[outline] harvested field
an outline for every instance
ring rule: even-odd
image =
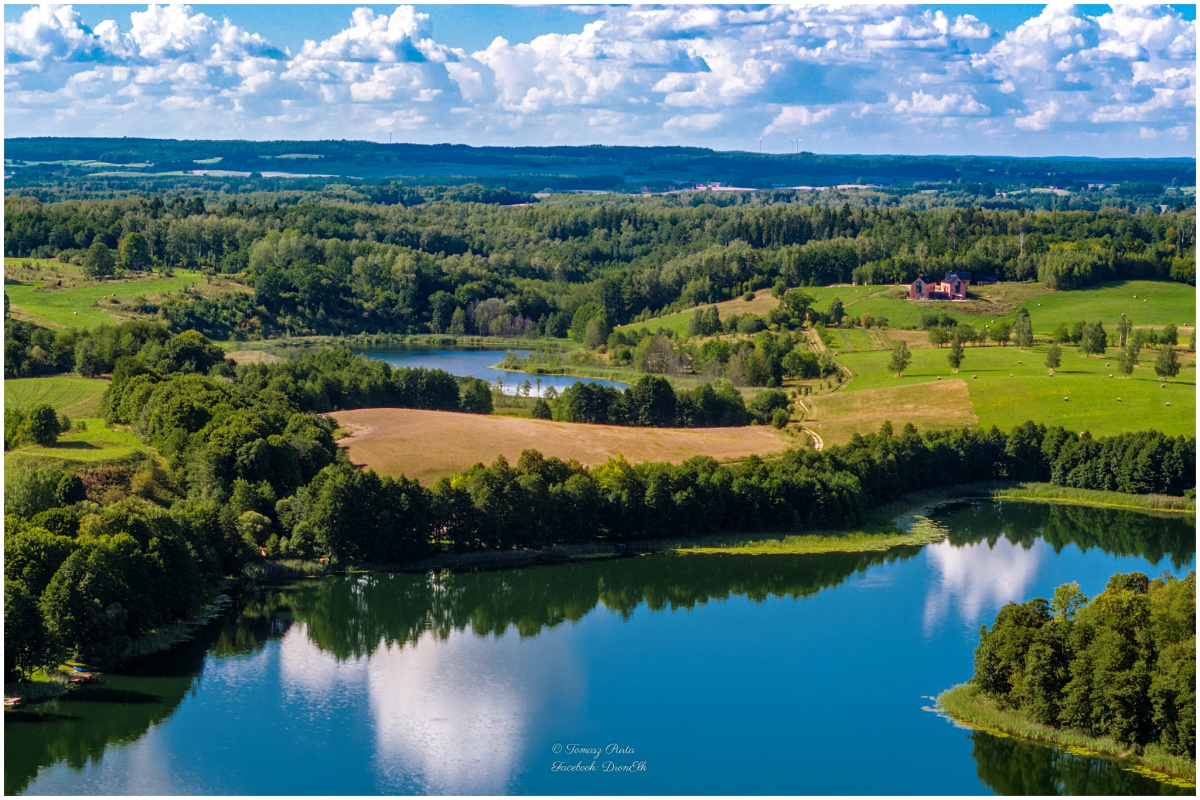
[[[803,424],[819,433],[826,446],[847,443],[855,433],[864,434],[877,431],[885,420],[890,421],[897,433],[910,421],[921,431],[976,426],[978,420],[971,403],[970,393],[965,379],[945,381],[852,392],[837,392],[805,399],[813,414]]]
[[[923,330],[913,330],[887,329],[886,331],[882,331],[891,342],[905,341],[910,349],[923,348],[927,348],[931,347],[928,332]]]
[[[226,358],[238,364],[262,363],[266,364],[277,363],[283,359],[273,353],[259,350],[232,350],[225,353]]]
[[[658,461],[678,463],[697,455],[708,455],[719,460],[736,460],[752,454],[768,455],[788,449],[790,442],[770,427],[688,429],[660,429],[578,424],[462,413],[396,408],[376,408],[335,412],[329,415],[352,434],[339,442],[354,464],[371,467],[381,474],[405,475],[425,483],[465,470],[477,462],[490,463],[500,454],[514,464],[523,450],[532,449],[567,460],[571,458],[592,466],[622,454],[629,462]]]

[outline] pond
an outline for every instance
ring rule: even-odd
[[[390,348],[361,348],[353,351],[398,367],[419,367],[444,370],[455,376],[480,378],[495,386],[502,382],[503,394],[515,394],[519,386],[528,380],[532,386],[528,396],[541,396],[552,386],[559,392],[577,382],[582,381],[625,389],[626,384],[610,380],[558,375],[539,375],[525,372],[496,369],[492,366],[503,361],[507,352],[512,352],[521,357],[529,356],[530,350],[499,350],[443,349],[415,346],[405,346]]]
[[[979,629],[1007,601],[1044,596],[1073,579],[1094,596],[1115,571],[1182,574],[1195,566],[1195,517],[1044,504],[982,502],[948,507],[934,516],[951,534],[939,544],[880,553],[807,556],[654,555],[485,572],[348,576],[246,590],[233,611],[191,643],[108,674],[61,700],[5,713],[5,791],[10,794],[844,794],[1189,794],[1124,771],[1113,761],[1076,757],[1053,748],[964,730],[931,710],[932,696],[969,678]]]

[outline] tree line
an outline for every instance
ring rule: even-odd
[[[412,207],[316,201],[280,206],[278,202],[212,204],[199,197],[153,197],[43,203],[28,198],[8,197],[5,216],[5,255],[89,259],[89,263],[143,268],[200,267],[243,278],[255,292],[205,297],[196,292],[180,292],[158,306],[175,331],[193,328],[218,338],[318,333],[445,333],[562,336],[581,305],[596,303],[613,326],[654,314],[730,299],[783,281],[787,286],[907,282],[918,274],[960,269],[996,274],[1006,281],[1039,279],[1059,288],[1075,288],[1106,280],[1138,277],[1195,283],[1194,209],[1153,216],[1116,211],[1031,213],[974,208],[916,211],[894,208],[779,204],[723,207],[707,203],[686,207],[665,198],[610,199],[564,198],[518,207],[437,201]]]
[[[982,625],[972,683],[1002,707],[1018,709],[1045,726],[1077,728],[1094,736],[1107,736],[1137,749],[1155,743],[1171,754],[1195,757],[1196,594],[1194,569],[1181,581],[1168,574],[1154,580],[1139,572],[1112,575],[1103,593],[1089,599],[1074,582],[1056,588],[1053,599],[1037,598],[1021,604],[1011,602],[1001,609],[990,629]]]

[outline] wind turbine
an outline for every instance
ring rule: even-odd
[[[761,155],[762,150],[761,152],[762,135],[761,134],[758,140],[758,151]]]

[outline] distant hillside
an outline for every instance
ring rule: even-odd
[[[1029,159],[986,157],[838,156],[811,154],[765,154],[680,147],[474,147],[463,145],[388,144],[359,141],[284,141],[196,140],[39,137],[6,139],[6,169],[13,187],[54,177],[70,178],[111,175],[115,178],[206,170],[220,178],[245,177],[255,173],[264,177],[317,176],[368,179],[400,179],[413,183],[458,183],[469,181],[527,191],[661,191],[711,183],[757,189],[858,184],[900,187],[976,184],[982,195],[1018,188],[1054,187],[1066,190],[1084,190],[1088,184],[1129,184],[1140,195],[1159,195],[1165,187],[1195,187],[1195,159]]]

